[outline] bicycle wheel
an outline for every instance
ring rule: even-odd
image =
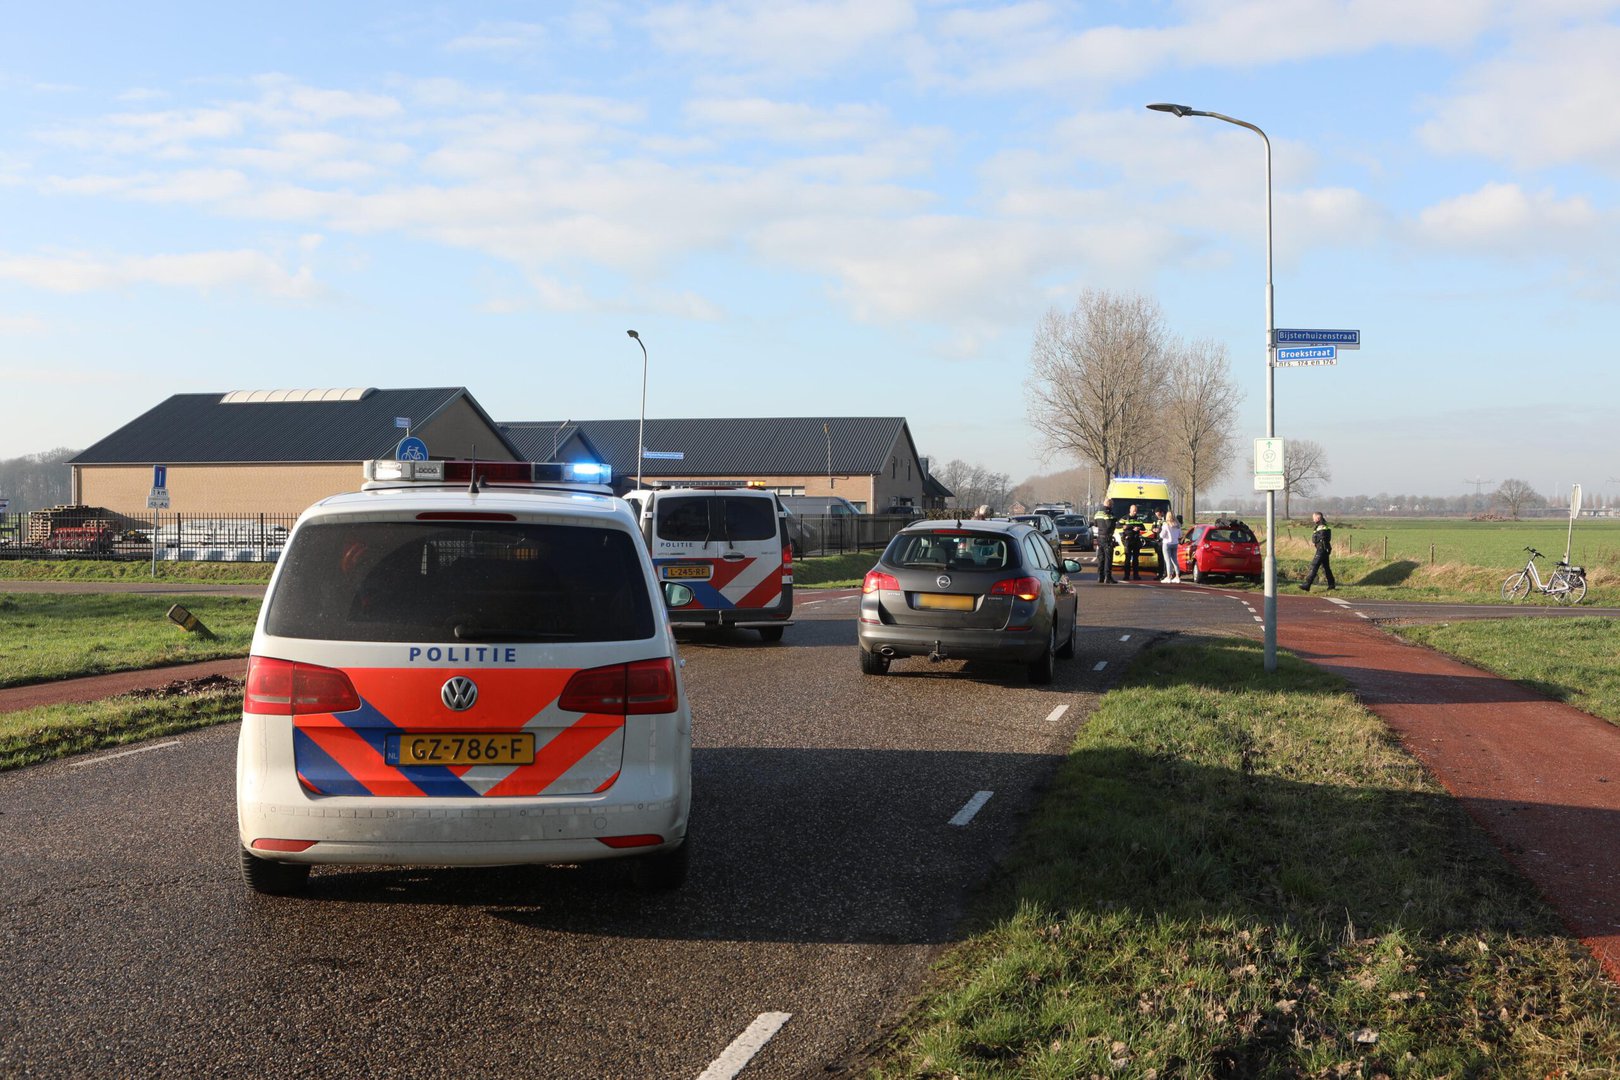
[[[1525,598],[1529,593],[1531,586],[1528,574],[1522,570],[1510,576],[1504,581],[1501,592],[1504,600],[1510,602],[1516,602]]]
[[[1571,574],[1564,577],[1563,583],[1565,587],[1557,594],[1557,599],[1561,604],[1572,605],[1580,603],[1586,593],[1587,588],[1586,581],[1583,575]]]

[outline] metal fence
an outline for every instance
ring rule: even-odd
[[[788,514],[787,530],[796,557],[839,554],[882,549],[899,530],[917,518],[904,515],[835,514],[825,515]]]
[[[297,514],[254,514],[234,515],[155,512],[143,519],[92,508],[62,507],[28,513],[0,515],[0,559],[67,559],[264,562],[277,560]]]

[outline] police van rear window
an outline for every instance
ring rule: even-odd
[[[655,624],[644,572],[636,548],[637,539],[622,530],[535,523],[366,522],[312,523],[297,533],[285,554],[274,593],[268,598],[265,627],[271,635],[305,639],[374,641],[567,642],[639,640],[653,636]]]
[[[774,500],[768,498],[712,495],[700,496],[665,497],[658,500],[655,529],[658,539],[680,542],[743,541],[769,540],[776,537],[778,522]]]

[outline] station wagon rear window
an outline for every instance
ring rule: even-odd
[[[622,530],[526,522],[353,522],[312,523],[297,533],[284,556],[276,588],[267,601],[265,632],[284,637],[343,641],[550,642],[639,640],[653,636],[655,623],[634,536]]]
[[[949,532],[926,532],[902,533],[896,536],[884,556],[884,561],[901,568],[956,570],[987,569],[1004,569],[1017,566],[1016,549],[1005,535],[953,530]]]

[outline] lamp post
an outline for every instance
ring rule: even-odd
[[[1254,124],[1218,113],[1193,109],[1184,105],[1154,102],[1146,107],[1151,110],[1168,113],[1181,117],[1196,116],[1213,118],[1253,131],[1262,138],[1265,148],[1266,211],[1265,356],[1266,386],[1266,438],[1275,438],[1275,411],[1273,347],[1275,343],[1273,276],[1272,179],[1271,145],[1264,131]],[[1276,671],[1276,624],[1277,620],[1275,538],[1276,519],[1275,512],[1276,494],[1274,488],[1266,491],[1266,534],[1264,554],[1264,667],[1267,672]]]
[[[631,329],[627,331],[629,337],[636,340],[643,353],[643,375],[640,419],[638,423],[638,434],[636,452],[637,464],[636,485],[639,490],[642,485],[642,469],[645,452],[644,441],[644,430],[646,406],[647,374],[647,351],[636,330]]]

